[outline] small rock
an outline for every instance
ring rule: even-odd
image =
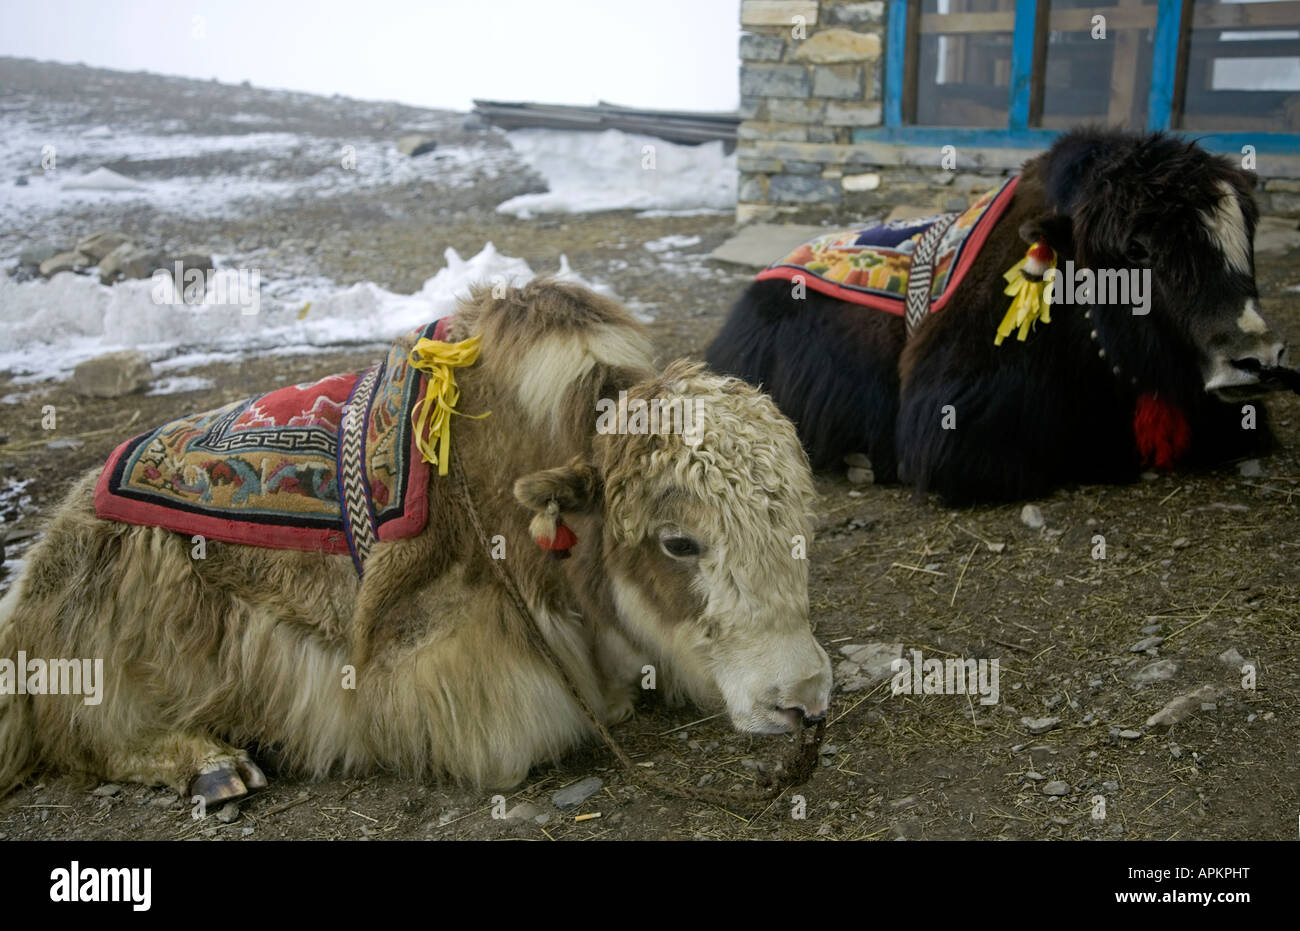
[[[1249,459],[1238,464],[1238,471],[1240,476],[1248,478],[1258,478],[1263,477],[1263,472],[1260,460],[1256,459]]]
[[[1140,629],[1142,633],[1150,635],[1159,633],[1162,629],[1162,624],[1149,624]]]
[[[1190,541],[1186,537],[1181,537],[1174,540],[1171,547],[1176,550],[1186,549],[1190,545]]]
[[[109,284],[116,280],[119,275],[123,259],[137,249],[136,244],[129,242],[124,242],[104,256],[99,262],[98,267],[101,283]]]
[[[164,794],[152,799],[149,804],[153,807],[163,809],[171,809],[177,803],[177,798],[169,794]]]
[[[1143,685],[1159,681],[1163,681],[1173,678],[1179,667],[1173,660],[1163,659],[1147,665],[1130,676],[1130,681],[1135,685]]]
[[[111,783],[102,785],[95,789],[91,794],[95,796],[106,797],[113,797],[119,795],[123,789],[120,785]]]
[[[518,820],[520,821],[534,819],[542,812],[540,808],[528,802],[523,802],[506,812],[505,816],[505,820]]]
[[[987,542],[986,546],[989,551],[995,553],[1002,553],[1006,548],[1006,544],[1003,542]]]
[[[75,393],[83,396],[105,398],[115,398],[143,390],[152,379],[152,368],[146,357],[137,350],[122,350],[104,354],[81,363],[74,369],[71,387]]]
[[[255,829],[251,827],[246,827],[241,830],[242,836],[250,836],[254,833]]]
[[[134,248],[118,258],[117,271],[123,277],[129,279],[143,279],[150,278],[156,270],[161,269],[165,270],[166,256],[159,250],[145,248]]]
[[[1045,783],[1041,788],[1041,793],[1050,796],[1065,796],[1069,794],[1071,790],[1069,784],[1064,781],[1059,780],[1056,780]]]
[[[1133,729],[1125,729],[1119,731],[1117,735],[1120,739],[1131,740],[1139,739],[1143,736],[1141,732]]]
[[[874,482],[874,474],[872,470],[859,467],[849,467],[846,472],[846,478],[851,484],[858,485],[870,484]]]
[[[49,278],[61,272],[74,270],[92,264],[86,256],[74,251],[68,251],[54,255],[39,264],[39,273],[44,277]]]
[[[561,789],[552,795],[552,801],[554,805],[562,810],[566,810],[578,807],[603,786],[603,780],[593,776]]]
[[[901,657],[903,650],[902,643],[873,642],[865,644],[852,644],[841,647],[841,653],[860,668],[860,675],[849,679],[858,678],[865,680],[865,684],[870,685],[890,677],[894,674],[893,661]],[[845,691],[855,691],[858,689],[849,689],[847,681]]]
[[[222,807],[214,816],[219,822],[227,824],[232,823],[237,820],[240,814],[240,809],[237,802],[229,802]]]
[[[1041,530],[1045,525],[1045,520],[1041,510],[1038,506],[1031,504],[1027,504],[1022,507],[1020,516],[1021,522],[1026,526],[1034,530]]]
[[[872,464],[868,456],[862,453],[850,453],[843,456],[843,461],[846,466],[867,469],[872,469]]]
[[[101,231],[81,240],[76,246],[76,250],[92,259],[94,263],[97,263],[114,250],[129,241],[129,237],[122,233],[114,231]]]
[[[409,157],[416,157],[434,151],[437,145],[436,140],[432,137],[421,134],[409,134],[397,138],[396,145],[398,151]]]
[[[1218,657],[1219,661],[1232,668],[1239,671],[1245,662],[1244,658],[1236,648],[1230,648],[1222,652]]]
[[[45,444],[46,448],[52,450],[75,449],[79,448],[84,445],[82,440],[75,438],[63,438],[50,441]]]
[[[1045,776],[1035,771],[1027,771],[1024,775],[1026,779],[1034,781],[1041,781],[1045,779]]]
[[[1162,732],[1187,719],[1205,703],[1211,703],[1217,696],[1217,690],[1214,686],[1206,684],[1194,692],[1175,697],[1147,720],[1146,726],[1156,732]]]
[[[1159,646],[1164,642],[1165,638],[1161,636],[1149,636],[1139,641],[1130,647],[1130,652],[1141,653]]]
[[[830,836],[833,832],[831,825],[825,822],[824,824],[820,825],[816,833],[817,836]]]
[[[1061,723],[1061,718],[1057,717],[1048,717],[1038,718],[1022,717],[1021,722],[1031,735],[1037,735],[1045,733],[1057,727]]]
[[[843,660],[834,667],[834,674],[836,681],[853,677],[860,675],[861,671],[861,667],[857,664],[849,660]]]
[[[543,826],[549,822],[551,818],[551,814],[543,812],[535,816],[532,820],[540,826]]]

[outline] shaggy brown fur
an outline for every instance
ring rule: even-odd
[[[348,558],[208,542],[206,559],[191,559],[189,538],[160,529],[102,521],[93,512],[94,473],[77,483],[26,561],[26,571],[0,606],[0,656],[104,658],[103,702],[91,707],[78,696],[0,696],[0,795],[38,765],[189,791],[197,774],[223,768],[249,778],[248,748],[274,748],[282,768],[311,775],[384,769],[493,787],[515,786],[539,762],[557,759],[591,730],[560,677],[529,648],[523,620],[511,607],[448,479],[430,478],[430,524],[417,538],[376,545],[360,583]],[[659,390],[642,328],[617,304],[575,286],[542,280],[495,298],[485,289],[474,292],[451,324],[450,341],[480,334],[484,349],[477,365],[458,372],[462,412],[490,417],[456,419],[452,441],[487,533],[498,543],[549,644],[587,701],[611,722],[630,714],[633,684],[647,655],[665,663],[659,674],[705,704],[725,699],[738,725],[775,730],[761,704],[817,717],[829,690],[829,664],[807,628],[806,569],[774,549],[768,537],[807,530],[812,481],[792,428],[768,400],[742,384],[679,365],[669,369],[672,390],[705,398],[718,423],[697,448],[677,437],[595,436],[595,401],[638,386]],[[554,561],[528,537],[529,511],[555,498],[580,541],[570,560]],[[706,556],[665,566],[656,535],[663,522],[645,509],[675,500],[674,520],[703,540]],[[634,581],[661,593],[652,617],[636,617],[618,593]],[[752,590],[758,574],[773,586],[771,595],[729,592],[713,569],[727,551],[728,571]],[[605,489],[619,489],[618,520],[607,520]],[[745,678],[757,670],[773,680],[760,690]],[[773,612],[784,618],[779,630],[766,622]],[[728,536],[703,539],[725,523]]]

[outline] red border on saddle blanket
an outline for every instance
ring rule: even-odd
[[[961,253],[954,269],[949,275],[942,295],[930,304],[930,313],[942,310],[978,255],[996,223],[1005,211],[1018,185],[1021,176],[1015,175],[1005,186],[984,211],[960,248]],[[765,269],[755,276],[755,280],[791,279],[796,275],[805,275],[808,288],[862,306],[866,306],[899,316],[905,316],[906,303],[904,295],[879,297],[823,279],[804,268],[792,266],[778,266]]]

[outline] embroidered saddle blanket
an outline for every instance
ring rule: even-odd
[[[799,247],[757,275],[757,280],[792,279],[800,275],[809,288],[844,300],[903,316],[915,251],[927,231],[938,222],[948,222],[952,214],[918,219],[897,220],[875,226],[825,234]],[[1020,176],[1013,176],[999,188],[987,192],[975,204],[952,220],[935,245],[930,264],[929,312],[941,310],[973,263],[994,225],[1005,211],[1015,191]]]
[[[372,543],[410,537],[422,532],[427,520],[429,470],[416,445],[411,413],[423,390],[426,376],[410,365],[410,352],[420,337],[443,338],[447,318],[399,337],[381,363],[361,373],[334,375],[177,419],[126,441],[111,454],[96,486],[95,509],[100,518],[152,526],[231,543],[352,555],[359,572]]]

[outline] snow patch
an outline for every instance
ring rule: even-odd
[[[611,129],[599,133],[542,129],[521,129],[506,134],[509,142],[522,159],[547,180],[549,192],[516,196],[499,205],[496,210],[526,219],[540,213],[579,213],[619,209],[676,211],[705,209],[729,211],[735,207],[737,178],[735,154],[725,155],[721,141],[692,146],[674,144],[658,138]]]
[[[403,333],[453,313],[474,284],[521,285],[535,277],[525,260],[501,255],[490,242],[474,257],[465,260],[452,248],[445,251],[446,264],[413,295],[396,294],[368,281],[343,288],[319,278],[289,286],[282,282],[262,287],[259,313],[246,315],[238,305],[155,303],[152,280],[132,280],[105,287],[92,277],[62,274],[48,281],[17,282],[0,275],[0,329],[6,336],[0,347],[0,371],[14,372],[16,385],[68,377],[77,363],[112,350],[138,349],[156,364],[154,370],[173,372],[253,354],[302,354],[324,346],[385,344]],[[608,296],[615,296],[607,286],[583,280],[562,256],[557,278],[578,283]]]

